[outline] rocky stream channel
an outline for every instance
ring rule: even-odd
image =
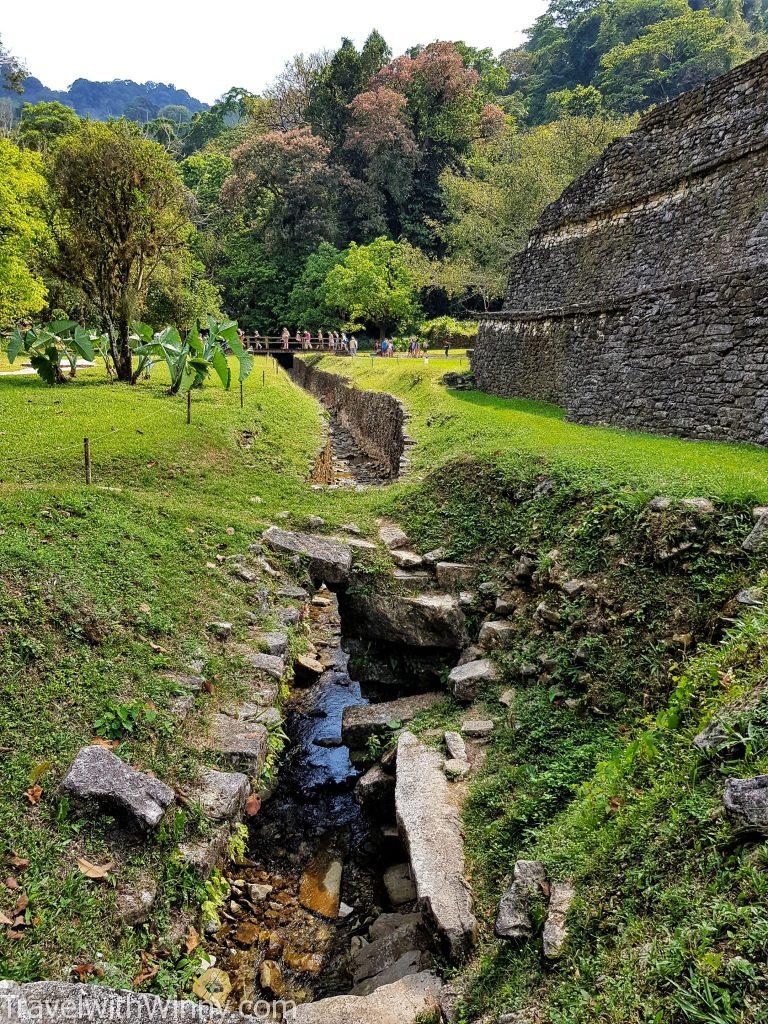
[[[344,716],[349,708],[363,708],[381,694],[365,690],[350,675],[337,594],[321,589],[308,604],[311,653],[296,660],[296,684],[284,710],[288,747],[282,760],[276,787],[252,825],[246,865],[231,865],[227,872],[233,895],[223,914],[224,924],[213,938],[217,962],[233,981],[232,1003],[282,1000],[301,1003],[346,993],[364,996],[384,985],[433,966],[432,938],[415,908],[416,895],[406,854],[395,824],[394,777],[381,769],[367,769],[381,749],[376,732],[369,732],[366,748],[352,752],[343,740]],[[401,697],[401,690],[389,691],[389,699]]]

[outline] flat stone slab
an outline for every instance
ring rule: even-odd
[[[461,728],[463,733],[470,738],[485,739],[491,735],[496,725],[491,719],[476,719],[464,721]]]
[[[288,634],[282,631],[275,630],[273,631],[267,631],[259,634],[256,641],[258,645],[264,648],[267,654],[278,657],[283,657],[286,653],[288,645]]]
[[[768,835],[768,775],[760,775],[747,779],[730,778],[726,782],[723,797],[724,807],[729,820],[737,833],[755,833]]]
[[[416,569],[421,567],[424,563],[422,557],[415,552],[405,549],[395,549],[390,552],[392,560],[396,566],[402,569]]]
[[[433,959],[429,953],[421,950],[412,950],[403,954],[391,965],[372,977],[354,986],[350,992],[351,995],[362,996],[368,995],[385,985],[389,985],[411,975],[417,974],[431,966]]]
[[[247,776],[238,772],[224,772],[207,767],[201,774],[200,787],[193,794],[193,800],[199,804],[205,816],[216,821],[231,820],[239,815],[250,792],[250,782]]]
[[[76,802],[114,812],[126,817],[135,825],[144,830],[156,829],[174,798],[174,792],[171,788],[152,776],[134,769],[104,747],[93,745],[84,747],[80,750],[60,785],[60,790]]]
[[[462,761],[468,761],[466,745],[462,736],[458,732],[452,731],[447,731],[444,735],[444,739],[450,758]]]
[[[111,989],[100,985],[71,984],[60,982],[42,982],[20,985],[2,980],[0,984],[0,1024],[64,1024],[99,1024],[104,1021],[113,1024],[157,1024],[160,1020],[166,1024],[256,1024],[258,1018],[235,1012],[222,1012],[193,1001],[169,1001],[149,994]]]
[[[395,779],[386,772],[380,764],[376,764],[367,771],[358,781],[355,788],[356,799],[361,806],[372,812],[381,812],[391,807],[394,795]]]
[[[362,947],[352,957],[353,980],[356,985],[379,974],[397,961],[404,954],[414,950],[426,950],[429,945],[429,938],[420,919],[403,925]]]
[[[480,646],[486,649],[508,645],[512,640],[516,628],[512,622],[505,620],[496,620],[484,623],[480,629],[479,638],[479,642]]]
[[[412,647],[446,649],[456,649],[465,646],[467,639],[465,617],[457,600],[450,595],[438,594],[424,594],[416,596],[353,594],[351,598],[350,622],[366,638],[402,643]]]
[[[374,704],[350,706],[344,710],[342,721],[342,737],[345,744],[353,750],[363,749],[371,736],[384,736],[393,729],[409,722],[420,712],[429,709],[445,697],[442,693],[433,692],[399,698],[393,701]]]
[[[495,937],[522,943],[533,935],[533,924],[530,912],[530,899],[537,894],[543,894],[547,881],[546,869],[540,861],[521,861],[515,863],[512,883],[502,897],[498,909],[494,930]]]
[[[178,854],[183,864],[193,871],[198,877],[204,880],[210,876],[214,869],[224,864],[229,858],[228,847],[231,834],[231,827],[229,823],[225,823],[218,826],[212,834],[180,844],[178,848]]]
[[[765,542],[768,537],[768,510],[757,519],[752,531],[748,535],[745,539],[742,545],[742,549],[749,554],[753,554],[759,550]]]
[[[331,920],[335,920],[338,916],[340,904],[340,896],[343,867],[343,861],[333,848],[326,846],[319,849],[302,875],[300,880],[299,901],[304,908]]]
[[[495,681],[498,677],[496,666],[487,657],[455,666],[450,673],[448,677],[449,686],[456,700],[462,703],[471,703],[476,699],[479,687],[487,683]]]
[[[297,1006],[291,1017],[292,1024],[416,1024],[417,1019],[428,1019],[428,1015],[438,1013],[439,997],[442,985],[440,980],[433,972],[422,972],[407,977],[393,984],[383,986],[366,996],[339,996]]]
[[[567,917],[575,897],[575,890],[571,881],[565,881],[551,883],[548,912],[543,931],[543,954],[549,960],[555,960],[561,955],[568,936]]]
[[[285,673],[285,664],[283,658],[278,656],[261,652],[252,651],[245,654],[245,660],[249,667],[256,671],[265,673],[269,676],[279,681]]]
[[[410,864],[404,864],[391,865],[384,873],[383,880],[390,903],[396,908],[412,902],[416,899],[416,889],[411,874]]]
[[[465,959],[476,942],[478,925],[472,910],[472,896],[465,878],[464,851],[459,809],[443,771],[443,759],[437,751],[422,744],[412,733],[404,732],[399,739],[397,755],[396,812],[399,829],[409,853],[412,873],[421,909],[434,923],[446,953],[454,963]]]
[[[268,732],[264,725],[234,718],[217,712],[211,719],[209,734],[209,744],[211,749],[223,755],[237,767],[241,767],[251,775],[257,775],[263,766],[267,755]]]
[[[417,912],[413,913],[384,913],[378,916],[369,928],[369,936],[372,941],[382,938],[396,931],[400,928],[410,925],[414,925],[422,922],[422,917],[420,913]]]
[[[469,564],[443,561],[438,561],[435,568],[438,584],[443,588],[451,592],[474,586],[478,582],[479,570],[477,566]]]
[[[408,538],[406,533],[395,524],[385,523],[379,528],[379,538],[384,545],[391,550],[395,550],[403,548],[408,544]]]
[[[346,543],[315,535],[284,530],[274,526],[267,529],[262,536],[264,543],[273,550],[285,554],[295,554],[306,559],[310,575],[316,584],[339,585],[347,582],[352,564],[352,550]]]

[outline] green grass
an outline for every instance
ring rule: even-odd
[[[627,803],[625,836],[611,831],[613,819],[589,819],[579,786],[641,788],[634,762],[606,781],[595,766],[615,761],[646,716],[664,707],[690,652],[672,638],[686,631],[708,639],[726,601],[762,568],[738,550],[756,501],[768,501],[768,453],[756,448],[692,443],[567,424],[552,406],[446,391],[438,382],[447,369],[466,369],[459,359],[378,361],[323,358],[322,366],[351,376],[361,388],[386,389],[405,401],[416,446],[407,480],[366,491],[315,492],[307,480],[323,432],[318,405],[265,360],[245,385],[244,400],[211,384],[193,395],[192,425],[186,426],[184,399],[168,397],[161,374],[132,388],[108,383],[98,367],[60,388],[48,389],[34,377],[0,378],[0,742],[4,759],[0,811],[0,879],[16,874],[30,901],[24,938],[12,942],[0,928],[2,972],[14,978],[69,977],[72,964],[103,963],[106,982],[130,986],[145,953],[170,948],[164,934],[174,901],[200,898],[173,863],[174,833],[122,852],[121,876],[149,868],[163,884],[155,927],[117,933],[111,912],[114,885],[86,882],[74,866],[78,855],[99,862],[114,853],[104,824],[71,818],[54,793],[64,769],[103,715],[126,709],[135,730],[122,736],[121,755],[175,783],[191,778],[202,757],[196,736],[168,716],[174,692],[160,674],[201,657],[215,690],[198,701],[201,717],[243,686],[241,664],[207,637],[206,622],[228,618],[246,638],[246,613],[255,609],[253,590],[234,581],[223,558],[245,552],[264,527],[285,512],[297,527],[319,514],[333,527],[354,519],[366,531],[383,512],[397,516],[422,550],[444,543],[452,555],[481,559],[491,577],[509,572],[521,548],[535,552],[543,572],[558,560],[569,573],[595,577],[615,602],[597,622],[583,597],[567,603],[562,630],[542,631],[533,618],[535,598],[520,618],[519,644],[502,662],[503,684],[519,686],[516,720],[499,729],[486,772],[478,780],[468,808],[467,838],[485,936],[511,864],[520,852],[540,854],[556,871],[573,873],[591,895],[603,886],[617,893],[607,916],[580,909],[577,934],[585,952],[553,976],[542,974],[534,946],[519,955],[484,943],[466,1010],[468,1017],[536,1002],[552,1024],[639,1020],[723,1024],[719,1017],[676,1016],[674,980],[688,989],[725,976],[700,969],[691,982],[683,964],[666,968],[660,951],[645,989],[637,949],[680,927],[686,900],[695,908],[697,944],[715,919],[707,906],[739,905],[759,891],[704,819],[716,805],[716,784],[691,788],[689,813],[702,836],[681,861],[681,886],[674,880],[675,847],[687,825],[677,817],[665,828],[664,799]],[[659,532],[644,507],[649,494],[705,495],[718,499],[718,514],[693,530],[688,519],[672,514]],[[191,967],[182,954],[170,950],[152,987],[160,992],[184,991]],[[692,772],[681,745],[667,736],[668,772],[653,768],[666,795]],[[733,920],[730,908],[722,916],[735,936],[728,952],[761,941],[762,917]],[[636,904],[648,883],[652,848],[665,862],[658,914]],[[517,677],[522,662],[543,656],[550,664],[546,677],[521,686]],[[458,721],[459,710],[449,701],[419,727]],[[94,484],[83,484],[83,437],[91,439]],[[660,563],[658,550],[692,539],[685,555]],[[628,872],[610,861],[613,842],[626,843]],[[32,806],[25,795],[38,768],[44,795]],[[589,672],[573,656],[588,634]],[[8,912],[16,897],[0,882],[0,911]],[[201,825],[190,814],[176,829],[192,835]],[[598,1013],[583,992],[606,991]],[[552,494],[534,490],[544,476],[556,483]],[[749,649],[759,663],[763,642],[752,636]],[[660,846],[643,845],[653,829],[661,830]],[[745,981],[725,986],[744,1001]],[[13,868],[13,854],[31,861],[23,872]],[[494,691],[487,708],[499,715]]]
[[[361,389],[389,391],[404,401],[412,417],[408,428],[420,444],[411,453],[414,470],[424,472],[456,456],[488,457],[503,467],[517,462],[521,457],[543,459],[551,469],[579,475],[585,486],[602,487],[607,482],[640,488],[643,492],[768,500],[768,450],[754,446],[696,442],[567,423],[560,408],[540,402],[496,398],[477,392],[448,392],[439,382],[447,371],[467,371],[467,359],[431,357],[427,366],[422,360],[359,358],[355,359],[323,357],[320,367],[347,376]]]

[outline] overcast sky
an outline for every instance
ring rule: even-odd
[[[453,0],[385,0],[382,7],[357,0],[272,0],[268,3],[248,0],[132,0],[126,4],[108,0],[16,0],[0,9],[0,36],[8,49],[25,62],[31,74],[51,88],[65,88],[77,77],[106,81],[117,78],[171,83],[210,103],[235,84],[257,92],[280,71],[285,61],[296,53],[337,47],[344,34],[360,45],[374,27],[383,33],[396,55],[415,43],[425,43],[438,39],[461,40],[479,47],[491,46],[497,53],[522,42],[523,32],[547,6],[547,0]]]

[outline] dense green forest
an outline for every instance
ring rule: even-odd
[[[260,96],[235,87],[210,108],[191,113],[179,102],[125,112],[135,120],[97,125],[55,98],[24,104],[0,138],[0,326],[60,310],[119,334],[129,319],[188,327],[200,313],[225,311],[249,330],[345,327],[379,334],[409,332],[431,317],[473,318],[502,301],[511,259],[543,209],[644,111],[731,69],[768,46],[766,0],[554,0],[528,32],[525,45],[497,53],[456,42],[432,42],[396,56],[376,30],[359,49],[346,38],[336,51],[294,56]],[[135,282],[116,311],[87,269],[102,260],[108,219],[125,211],[104,209],[98,225],[76,206],[96,202],[108,173],[105,152],[125,176],[139,174],[151,194],[143,211],[175,208],[166,239],[153,228],[150,252],[141,249],[149,221],[135,208]],[[24,70],[4,51],[5,95],[23,100]],[[76,225],[81,252],[66,244]]]

